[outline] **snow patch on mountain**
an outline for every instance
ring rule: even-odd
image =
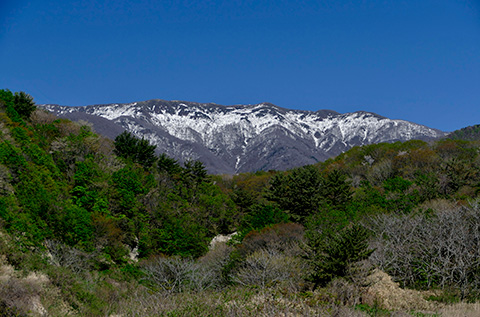
[[[219,172],[232,172],[253,171],[257,169],[283,169],[305,164],[310,164],[338,154],[353,146],[382,142],[404,141],[416,138],[423,139],[430,139],[444,136],[443,132],[403,120],[393,120],[365,111],[341,114],[327,110],[321,110],[316,112],[284,109],[268,103],[249,105],[226,106],[176,101],[150,100],[150,101],[121,104],[112,104],[81,107],[70,107],[54,105],[43,105],[44,108],[62,117],[75,114],[76,118],[82,114],[104,118],[140,137],[146,138],[160,150],[181,160],[188,159],[187,155],[203,158],[222,168],[210,168]]]

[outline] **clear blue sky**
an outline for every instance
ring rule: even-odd
[[[270,102],[286,108],[310,110],[331,109],[342,113],[363,110],[374,112],[391,118],[404,119],[447,131],[480,123],[480,0],[311,1],[305,0],[188,1],[120,0],[103,1],[83,0],[0,0],[0,88],[29,92],[38,103],[53,103],[73,106],[104,103],[141,101],[154,98],[216,103],[225,105]]]

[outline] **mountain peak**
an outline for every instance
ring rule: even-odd
[[[325,160],[354,146],[382,142],[406,141],[412,139],[430,139],[445,136],[443,132],[403,120],[392,120],[371,112],[363,111],[341,114],[332,110],[307,111],[286,109],[267,102],[251,105],[241,105],[225,106],[212,103],[199,103],[184,101],[169,101],[156,99],[132,103],[94,105],[82,107],[70,107],[54,105],[43,105],[44,108],[60,116],[75,120],[83,119],[92,122],[96,131],[112,138],[125,129],[157,145],[157,150],[182,161],[189,159],[200,159],[212,173],[232,173],[272,169],[281,170]]]

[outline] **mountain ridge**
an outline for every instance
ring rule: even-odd
[[[184,101],[168,101],[160,99],[154,99],[140,102],[105,104],[76,107],[62,106],[49,104],[40,106],[59,116],[74,120],[85,120],[91,122],[96,131],[113,138],[124,130],[128,130],[138,137],[142,137],[157,145],[157,149],[181,161],[196,159],[203,161],[210,172],[230,174],[272,169],[283,170],[298,166],[316,163],[337,155],[354,146],[374,143],[402,141],[413,139],[433,139],[445,136],[444,132],[407,121],[389,119],[373,112],[361,111],[342,114],[332,110],[323,109],[318,111],[296,110],[279,107],[270,103],[225,106],[213,103],[200,103]]]

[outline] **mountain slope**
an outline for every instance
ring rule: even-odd
[[[443,132],[420,125],[401,120],[393,120],[371,113],[362,111],[342,114],[329,110],[322,110],[315,112],[284,109],[268,103],[249,105],[226,106],[177,101],[166,101],[157,99],[137,103],[96,105],[81,107],[70,107],[54,105],[42,105],[48,110],[60,116],[75,120],[86,120],[92,122],[96,131],[112,138],[125,129],[156,144],[159,150],[182,161],[188,159],[197,159],[203,161],[211,173],[232,173],[272,169],[281,170],[322,161],[357,145],[385,142],[403,141],[413,139],[429,139],[445,136]]]
[[[456,130],[448,134],[447,138],[456,140],[475,141],[480,140],[480,125],[473,125]]]

